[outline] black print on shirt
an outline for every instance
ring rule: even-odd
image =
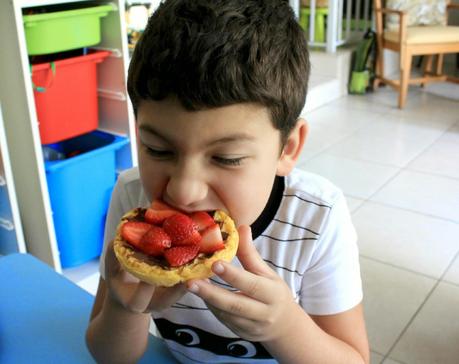
[[[217,355],[222,355],[243,358],[266,359],[272,359],[272,357],[260,343],[247,341],[237,338],[231,338],[223,337],[213,334],[192,326],[176,324],[165,319],[154,319],[155,323],[162,337],[167,340],[171,340],[186,346],[193,347],[212,352]]]

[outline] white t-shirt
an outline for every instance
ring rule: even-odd
[[[354,229],[343,193],[329,181],[321,177],[295,168],[289,176],[285,177],[281,201],[271,222],[254,241],[259,253],[264,260],[289,286],[295,299],[307,313],[317,315],[328,315],[343,312],[357,305],[362,299],[362,291],[356,234]],[[174,356],[183,363],[276,363],[262,345],[243,340],[218,321],[201,299],[189,292],[168,309],[153,315],[156,326]],[[150,204],[142,189],[137,167],[121,174],[113,192],[106,225],[104,246],[113,239],[117,224],[124,213],[135,207],[146,207]],[[212,282],[228,289],[235,289],[213,276]],[[100,268],[102,277],[104,276],[104,260],[102,255]],[[241,266],[237,258],[232,261],[235,266]]]

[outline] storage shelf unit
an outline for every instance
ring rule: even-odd
[[[7,254],[17,252],[22,253],[26,251],[22,229],[19,214],[15,189],[12,175],[9,155],[4,128],[2,112],[0,104],[0,254]]]
[[[0,2],[0,29],[3,35],[0,39],[0,100],[3,110],[5,133],[7,139],[12,171],[27,251],[53,267],[56,271],[61,272],[61,267],[47,185],[32,86],[22,18],[22,9],[30,7],[79,2],[97,5],[112,3],[117,9],[101,20],[101,42],[97,47],[112,50],[112,55],[98,66],[99,110],[99,129],[118,135],[127,136],[131,143],[117,153],[117,169],[121,170],[137,164],[134,119],[132,109],[126,93],[126,78],[129,59],[124,18],[124,0],[99,1],[51,0],[10,0]]]

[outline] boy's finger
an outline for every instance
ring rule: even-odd
[[[239,236],[239,244],[237,254],[238,259],[242,265],[247,271],[252,272],[258,275],[268,276],[272,276],[274,273],[266,263],[261,257],[255,247],[252,240],[251,231],[250,227],[246,225],[242,225],[238,228]]]
[[[146,310],[155,290],[155,287],[149,284],[142,282],[137,278],[122,269],[117,259],[113,249],[113,241],[111,241],[107,247],[105,258],[105,280],[108,286],[113,292],[121,303],[130,310],[134,312],[141,313]]]
[[[218,261],[213,264],[212,269],[219,277],[230,285],[243,293],[247,296],[264,303],[269,303],[272,299],[273,294],[272,293],[275,288],[272,280],[266,277],[252,273],[249,271],[238,268],[224,261]]]
[[[255,320],[261,320],[266,313],[266,305],[258,301],[237,293],[229,291],[211,284],[203,280],[195,280],[187,282],[187,286],[190,291],[200,297],[208,304],[219,310],[230,314]]]
[[[115,276],[120,270],[120,265],[115,255],[113,247],[114,241],[112,240],[108,245],[106,249],[105,259],[104,264],[105,262],[105,278],[106,280],[111,277]]]
[[[155,286],[153,286],[147,283],[141,281],[133,287],[134,289],[131,296],[129,298],[128,303],[130,310],[135,311],[133,312],[143,313],[147,310],[155,290]]]
[[[157,286],[155,289],[154,296],[153,296],[147,309],[148,312],[155,311],[160,311],[168,308],[173,304],[179,300],[183,295],[187,293],[186,287],[184,283],[180,283],[172,287],[163,287]]]

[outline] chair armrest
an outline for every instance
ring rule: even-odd
[[[448,3],[446,9],[447,24],[448,26],[449,21],[449,17],[452,13],[455,10],[459,10],[459,4],[454,3]]]
[[[405,16],[407,13],[408,12],[389,8],[388,8],[382,8],[374,10],[378,12],[380,12],[384,14],[392,14],[399,15],[399,17]]]
[[[399,10],[387,8],[376,8],[375,10],[377,17],[378,15],[377,13],[381,13],[380,15],[385,14],[389,14],[398,15],[399,19],[399,41],[400,43],[404,42],[405,38],[406,38],[407,24],[407,13],[408,12]],[[385,29],[383,24],[382,29],[383,33],[384,33]]]

